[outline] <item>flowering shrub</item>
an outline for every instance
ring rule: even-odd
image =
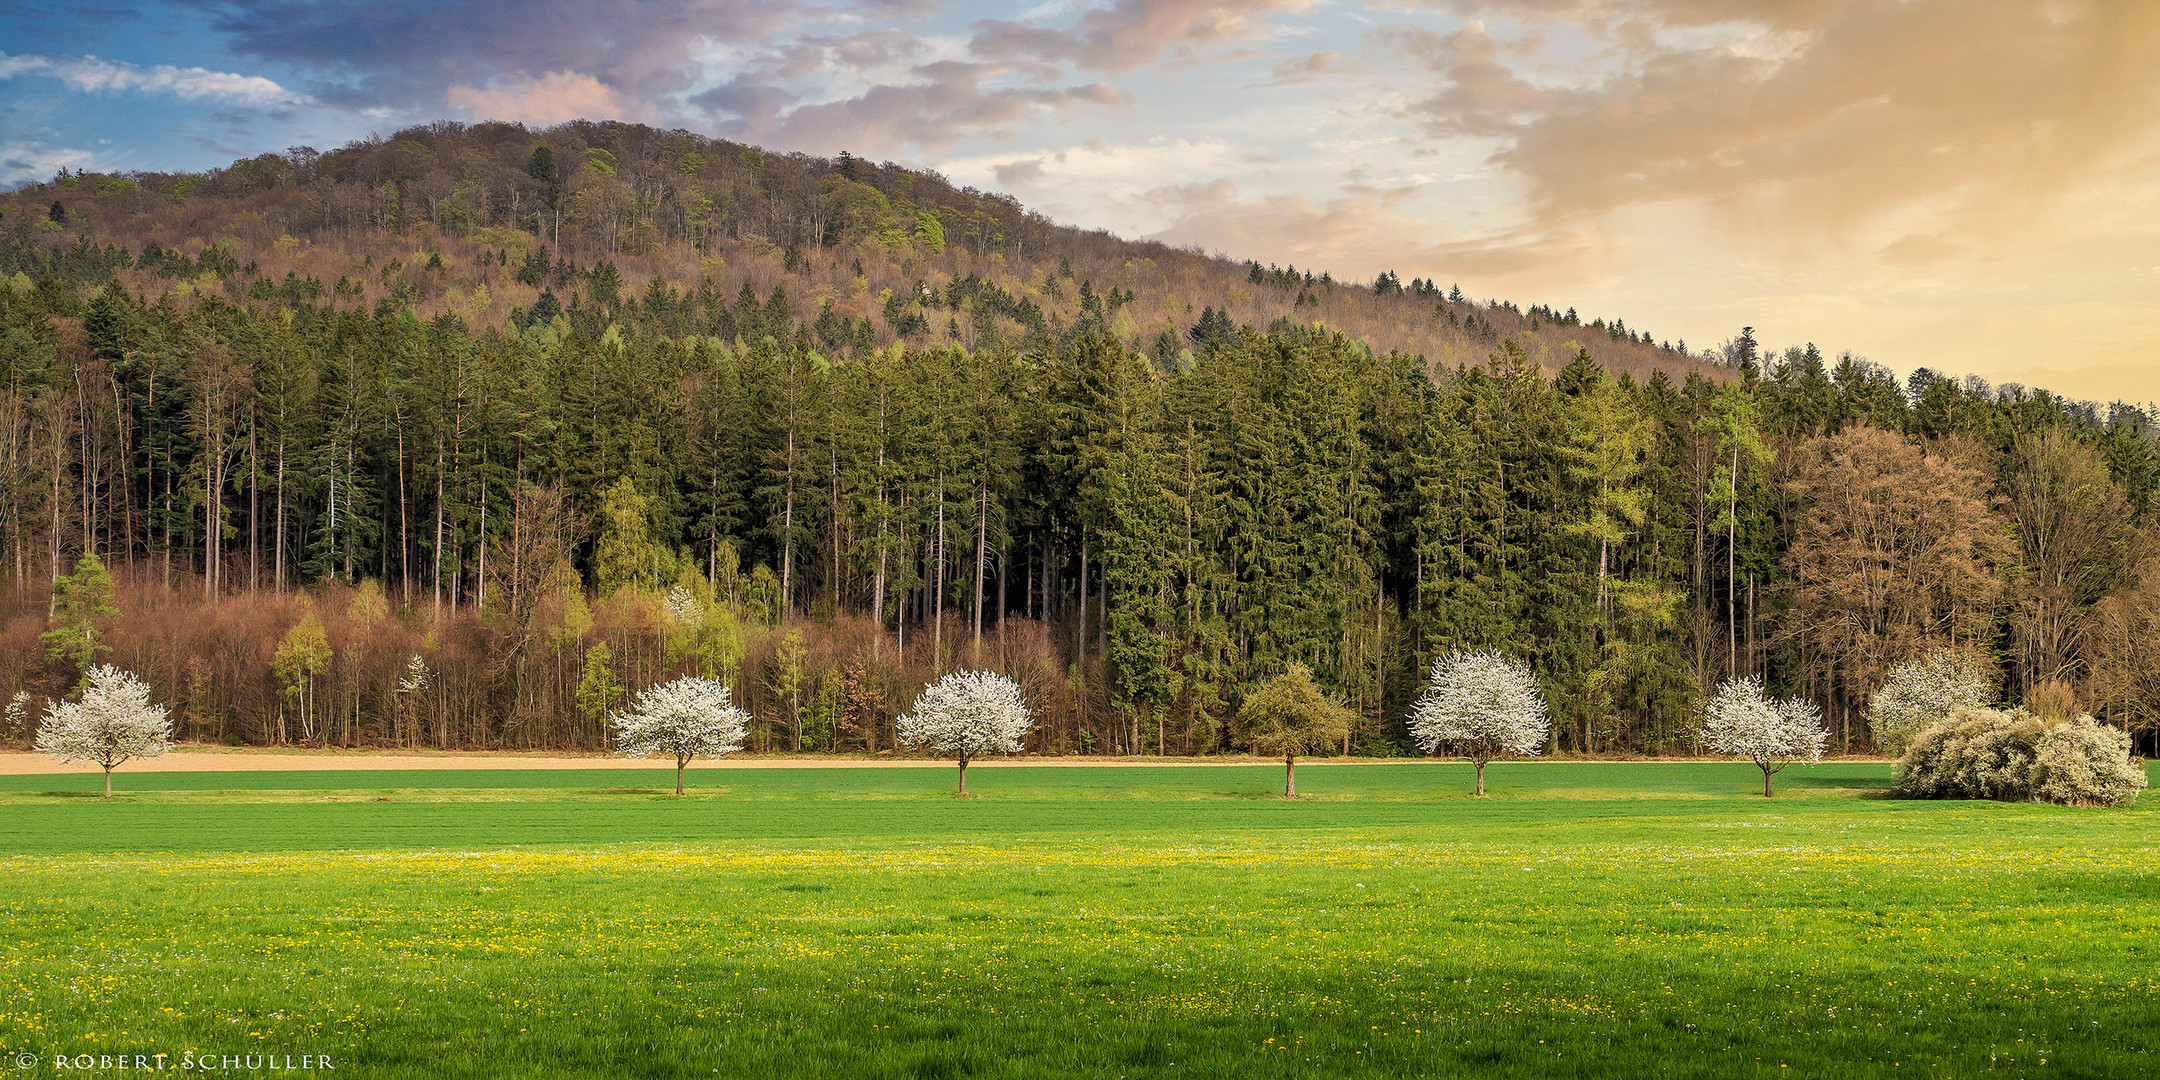
[[[1981,798],[2011,801],[2043,801],[2071,805],[2125,805],[2147,784],[2143,769],[2131,760],[2128,735],[2086,716],[2050,723],[2022,708],[2002,710],[1968,706],[1922,733],[1902,759],[1900,794],[1923,798]]]

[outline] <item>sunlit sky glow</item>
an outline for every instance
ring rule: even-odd
[[[194,170],[293,145],[331,146],[429,120],[622,118],[824,155],[841,151],[938,169],[956,182],[1005,191],[1065,222],[1366,279],[1383,268],[1461,285],[1470,295],[1574,307],[1701,348],[1752,324],[1763,341],[1854,351],[1903,372],[1922,365],[2099,399],[2160,400],[2154,329],[2160,270],[2160,3],[2139,0],[1124,0],[1106,5],[1053,0],[1025,9],[932,0],[550,0],[527,4],[386,0],[357,5],[268,0],[32,2],[0,9],[0,187],[49,178],[55,169]]]

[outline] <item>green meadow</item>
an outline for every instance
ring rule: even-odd
[[[189,1053],[244,1072],[329,1057],[337,1076],[1107,1077],[1968,1075],[2122,1077],[2160,1073],[2160,860],[2152,810],[1887,801],[1888,765],[1843,762],[1784,772],[1770,801],[1752,765],[1677,763],[1518,763],[1489,769],[1490,800],[1470,799],[1466,764],[1302,765],[1299,801],[1281,800],[1279,765],[971,769],[971,800],[953,798],[951,769],[691,770],[687,797],[665,795],[673,770],[121,773],[109,804],[97,776],[0,776],[0,1063],[35,1054],[35,1075],[162,1054],[173,1072]]]

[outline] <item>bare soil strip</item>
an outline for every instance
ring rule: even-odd
[[[173,772],[454,770],[656,769],[672,767],[672,758],[633,759],[610,755],[567,756],[560,753],[331,750],[237,750],[220,747],[178,747],[163,757],[128,761],[118,772]],[[951,759],[820,756],[759,757],[731,755],[720,759],[695,758],[692,769],[954,768]],[[1108,759],[1096,757],[1020,757],[974,760],[970,768],[1027,767],[1181,767],[1223,765],[1281,764],[1275,759]],[[63,764],[35,752],[0,752],[0,775],[101,773],[99,766],[78,762]]]
[[[598,754],[579,756],[553,752],[438,752],[403,750],[351,750],[237,749],[218,746],[179,746],[163,757],[130,761],[120,767],[125,772],[200,772],[291,771],[647,769],[671,767],[672,759],[634,759]],[[695,759],[693,769],[953,768],[952,760],[905,757],[784,756],[733,755],[718,759]],[[976,759],[971,768],[1082,767],[1189,767],[1280,765],[1280,759],[1248,757],[1175,758],[1029,757]],[[63,764],[40,753],[0,750],[0,775],[25,775],[101,773],[99,766],[79,762]],[[1424,759],[1315,758],[1298,760],[1301,767],[1371,764],[1405,764]],[[1726,760],[1691,758],[1612,759],[1611,763],[1656,761],[1691,762]],[[1511,765],[1556,760],[1548,758],[1509,761]],[[1462,759],[1430,759],[1437,764]]]

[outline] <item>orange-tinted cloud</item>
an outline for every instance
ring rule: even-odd
[[[473,119],[510,120],[544,126],[579,118],[641,120],[650,115],[650,107],[587,74],[567,71],[549,73],[539,76],[515,75],[483,88],[458,85],[447,89],[447,102]]]
[[[1980,227],[2111,163],[2116,152],[2160,121],[2160,5],[2146,0],[1902,0],[1808,0],[1756,4],[1731,0],[1517,1],[1462,6],[1532,24],[1563,21],[1602,32],[1613,54],[1572,79],[1535,72],[1531,58],[1509,56],[1494,32],[1473,27],[1450,35],[1400,35],[1396,41],[1432,71],[1436,85],[1414,110],[1433,135],[1477,134],[1505,140],[1494,161],[1521,178],[1530,211],[1547,221],[1673,199],[1714,201],[1734,214],[1835,231],[1915,200],[1934,199],[1963,227]]]
[[[1176,56],[1265,34],[1264,14],[1305,11],[1310,0],[1117,0],[1108,6],[1087,11],[1071,29],[1057,29],[1016,21],[984,20],[974,24],[971,48],[980,55],[1004,60],[1025,57],[1057,62],[1068,62],[1090,70],[1127,71],[1152,62],[1166,51]]]

